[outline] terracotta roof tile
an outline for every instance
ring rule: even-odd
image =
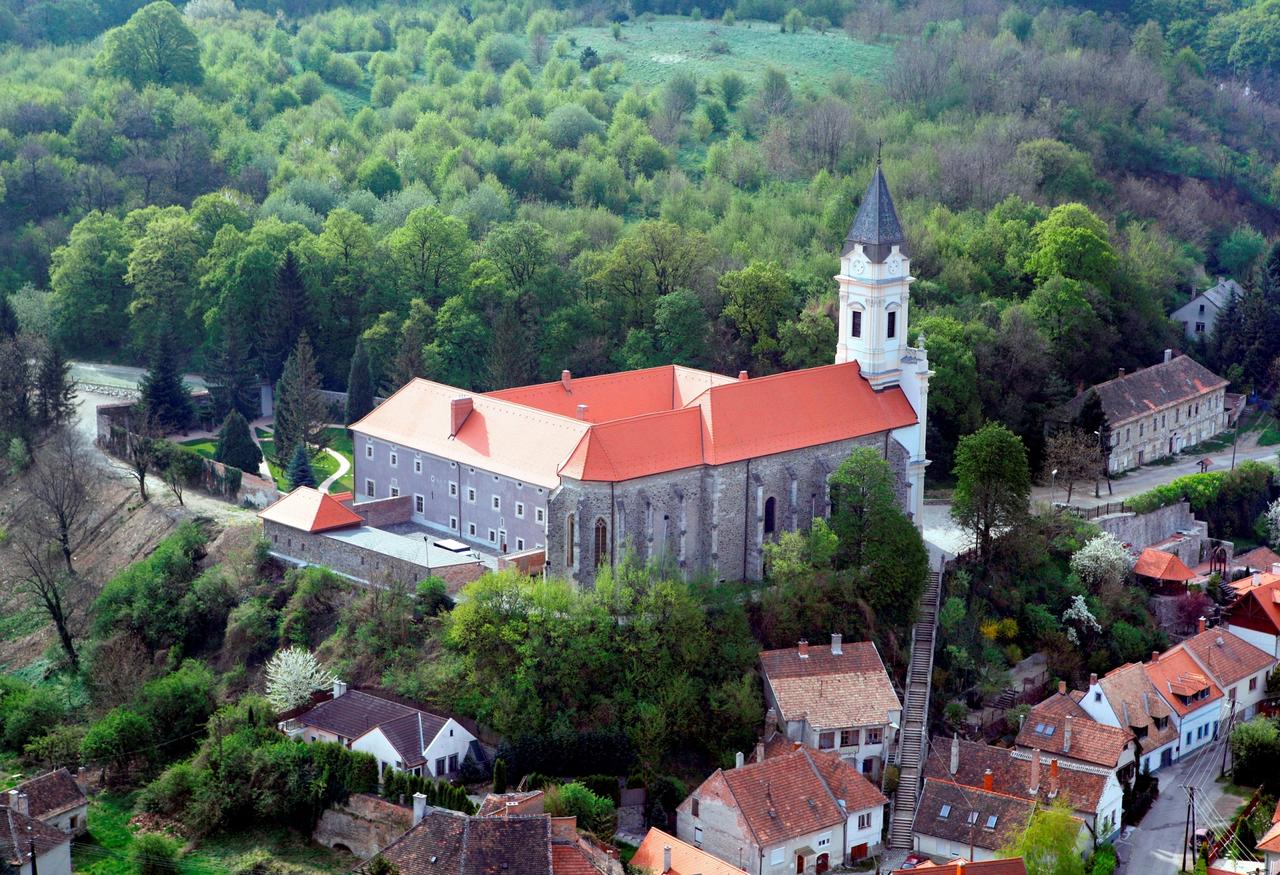
[[[541,789],[535,791],[498,794],[490,793],[486,795],[477,812],[477,816],[492,816],[502,814],[542,814],[545,794]]]
[[[1211,628],[1184,641],[1178,646],[1188,650],[1197,663],[1204,668],[1220,687],[1226,687],[1241,681],[1250,676],[1269,669],[1275,665],[1276,660],[1265,652],[1223,628]]]
[[[1230,608],[1230,622],[1235,622],[1235,618],[1246,613],[1255,615],[1260,623],[1270,627],[1266,634],[1280,635],[1280,575],[1268,574],[1261,574],[1255,586],[1252,576],[1233,583],[1240,598]]]
[[[1041,750],[1044,754],[1061,756],[1112,769],[1116,768],[1120,758],[1134,737],[1130,731],[1100,723],[1092,719],[1082,707],[1068,695],[1056,693],[1031,709],[1014,743],[1020,748]],[[1067,720],[1070,716],[1071,730],[1069,742],[1067,736]]]
[[[745,871],[722,860],[653,826],[649,830],[631,860],[631,867],[647,871],[652,875],[662,875],[664,862],[664,847],[671,847],[671,875],[741,875]]]
[[[1280,563],[1280,556],[1268,547],[1262,546],[1242,554],[1236,555],[1231,561],[1233,566],[1244,567],[1259,571],[1272,572],[1274,566]]]
[[[37,819],[46,819],[60,814],[71,809],[87,804],[87,800],[76,780],[65,767],[25,781],[12,788],[28,796],[28,814]]]
[[[34,840],[37,857],[60,845],[71,841],[71,836],[34,818],[20,813],[7,807],[0,807],[0,860],[21,867],[22,862],[28,858],[30,843]]]
[[[1156,689],[1141,663],[1129,663],[1110,672],[1100,679],[1099,683],[1107,700],[1122,726],[1126,726],[1133,730],[1146,729],[1146,737],[1137,739],[1142,750],[1152,750],[1178,739],[1178,729],[1170,718],[1172,712]],[[1163,729],[1157,727],[1155,718],[1166,718]]]
[[[761,845],[770,845],[842,823],[846,816],[836,800],[844,799],[846,812],[852,813],[885,804],[888,800],[854,768],[835,754],[801,748],[790,753],[734,769],[717,771],[709,780],[722,779],[729,789],[745,822]]]
[[[1181,355],[1172,359],[1099,384],[1081,393],[1055,412],[1054,418],[1060,421],[1075,420],[1089,391],[1097,391],[1104,411],[1112,429],[1121,423],[1175,404],[1188,401],[1210,391],[1224,387],[1229,383],[1188,356]]]
[[[889,711],[901,711],[901,705],[875,646],[872,642],[851,642],[842,644],[840,654],[833,654],[830,645],[808,646],[806,659],[800,657],[798,647],[767,651],[760,655],[762,670],[778,702],[782,720],[806,719],[814,727],[829,728],[883,724],[889,722]]]
[[[932,748],[925,767],[925,776],[954,782],[969,788],[983,788],[985,770],[992,771],[992,787],[996,792],[1047,805],[1053,803],[1051,775],[1053,761],[1058,760],[1058,793],[1069,801],[1073,809],[1079,812],[1096,813],[1109,776],[1108,769],[1078,764],[1040,753],[1039,788],[1033,793],[1031,786],[1031,753],[1023,752],[962,740],[960,745],[959,770],[955,775],[950,775],[950,744],[940,742]]]
[[[1009,858],[997,860],[975,861],[962,860],[939,864],[927,862],[912,869],[894,870],[894,875],[906,875],[923,871],[933,875],[1027,875],[1027,868],[1022,858]]]
[[[988,792],[979,787],[966,786],[943,778],[926,777],[913,824],[913,832],[967,845],[971,841],[975,846],[989,850],[997,850],[1007,846],[1021,834],[1035,811],[1035,802],[1000,792]]]
[[[571,377],[567,387],[562,380],[488,392],[487,397],[504,400],[573,419],[578,418],[578,404],[587,404],[586,420],[591,423],[602,423],[644,415],[681,409],[689,402],[713,386],[736,382],[735,378],[681,366],[663,366],[585,377]]]
[[[335,498],[310,487],[300,486],[257,514],[264,520],[275,522],[302,531],[315,533],[363,525],[363,518]]]
[[[1185,715],[1223,697],[1222,691],[1213,681],[1179,645],[1160,655],[1158,660],[1145,664],[1144,668],[1152,683],[1164,699],[1180,715]],[[1205,697],[1198,699],[1193,698],[1201,693]],[[1192,698],[1189,703],[1183,698]]]
[[[551,847],[552,857],[552,875],[602,875],[596,867],[577,844],[567,843],[553,843]]]
[[[1260,839],[1256,849],[1262,851],[1280,854],[1280,802],[1278,802],[1274,813],[1271,820],[1271,827]]]
[[[1134,567],[1134,574],[1161,580],[1183,582],[1193,579],[1196,575],[1175,555],[1150,548],[1143,550]]]

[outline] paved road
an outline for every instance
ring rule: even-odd
[[[1204,826],[1207,818],[1225,824],[1244,799],[1224,793],[1223,786],[1216,781],[1221,766],[1223,738],[1193,754],[1157,772],[1161,793],[1144,819],[1129,835],[1115,843],[1122,862],[1121,871],[1133,875],[1171,875],[1180,871],[1188,802],[1187,787],[1194,786],[1196,790],[1197,826]]]
[[[120,365],[82,362],[71,362],[70,373],[72,378],[78,382],[99,386],[126,389],[134,389],[140,384],[143,376],[146,372],[145,368]],[[192,389],[207,389],[204,377],[192,374],[184,375],[184,382]]]

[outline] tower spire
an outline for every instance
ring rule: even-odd
[[[847,255],[857,244],[861,244],[869,260],[874,263],[883,263],[895,244],[903,255],[907,255],[905,237],[882,170],[879,144],[876,165],[869,185],[863,197],[856,217],[846,239],[841,255]]]

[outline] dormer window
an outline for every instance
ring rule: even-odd
[[[938,815],[938,819],[943,820],[947,820],[951,811],[951,806],[947,804],[942,805]]]
[[[975,811],[971,811],[968,816],[968,824],[973,825],[977,823],[979,817],[979,813]]]
[[[990,830],[994,830],[998,821],[998,815],[993,814],[988,817],[985,825],[985,829]]]

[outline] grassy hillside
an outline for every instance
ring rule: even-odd
[[[661,86],[674,70],[687,71],[702,81],[731,69],[755,81],[769,64],[783,70],[794,84],[802,88],[827,86],[837,74],[878,79],[894,54],[890,47],[860,43],[838,30],[820,34],[809,29],[797,34],[781,33],[778,24],[751,20],[726,27],[718,21],[694,21],[687,18],[662,18],[651,21],[632,21],[623,26],[620,40],[615,40],[609,27],[577,27],[563,33],[580,50],[589,46],[597,51],[604,62],[622,61],[624,67],[622,82],[627,85]]]

